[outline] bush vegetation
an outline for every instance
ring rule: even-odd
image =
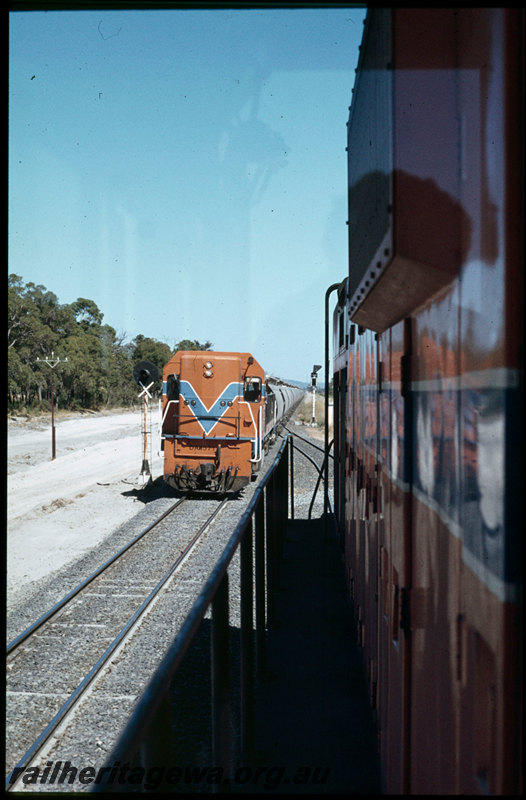
[[[312,425],[312,395],[309,391],[300,405],[296,415],[296,419],[303,424]],[[323,392],[317,390],[315,397],[315,403],[314,416],[316,428],[325,428],[325,396]]]
[[[137,386],[133,378],[133,367],[136,362],[146,360],[156,365],[161,375],[164,365],[177,349],[210,350],[213,344],[184,339],[172,345],[140,334],[128,343],[125,334],[117,334],[114,328],[103,322],[103,315],[93,300],[81,298],[70,304],[60,304],[56,295],[43,286],[24,282],[20,276],[11,273],[8,279],[8,380],[7,395],[8,413],[29,414],[50,409],[51,396],[51,367],[43,360],[53,354],[62,360],[54,370],[54,394],[56,406],[62,409],[98,409],[130,406],[137,402]]]

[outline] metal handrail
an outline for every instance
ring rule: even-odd
[[[213,721],[214,765],[222,766],[228,776],[230,756],[228,729],[230,716],[229,702],[225,707],[221,669],[228,646],[228,568],[237,549],[241,545],[241,637],[245,644],[241,648],[242,673],[246,677],[241,691],[242,749],[247,754],[253,737],[253,685],[253,659],[252,646],[253,624],[253,599],[255,599],[257,665],[259,670],[265,667],[265,623],[272,624],[274,594],[278,584],[277,573],[281,548],[280,536],[286,526],[278,523],[288,516],[288,488],[289,452],[292,448],[292,438],[287,436],[270,468],[263,477],[248,506],[231,536],[221,556],[176,637],[143,692],[124,730],[106,762],[109,767],[117,763],[129,762],[146,748],[140,747],[155,727],[155,719],[158,714],[162,717],[163,704],[186,653],[208,609],[212,606],[212,686],[220,696],[212,697]],[[93,786],[93,791],[130,791],[126,784],[102,782]],[[256,524],[256,547],[255,588],[252,573],[252,542],[253,520]],[[266,570],[261,563],[263,556],[266,560]],[[261,584],[266,572],[266,587]],[[165,730],[165,740],[170,737],[170,732]],[[263,534],[267,545],[263,546]]]

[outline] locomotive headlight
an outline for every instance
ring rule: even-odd
[[[204,365],[205,369],[210,370],[212,369],[213,365],[210,361],[206,361]]]
[[[204,376],[208,378],[213,376],[212,370],[208,369],[205,369],[204,374]]]
[[[212,370],[213,366],[212,362],[208,361],[206,362],[205,362],[203,366],[204,372],[204,377],[209,378],[213,376]]]

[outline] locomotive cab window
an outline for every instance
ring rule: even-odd
[[[244,392],[243,396],[245,401],[250,402],[259,402],[261,395],[262,382],[260,378],[252,377],[246,377],[244,383]]]
[[[173,374],[168,376],[167,381],[167,396],[169,400],[178,400],[179,396],[179,389],[180,385],[179,380],[179,375]]]

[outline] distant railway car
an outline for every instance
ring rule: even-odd
[[[165,366],[163,373],[161,448],[164,459],[164,480],[175,489],[183,491],[236,492],[247,484],[260,471],[266,447],[276,434],[279,423],[301,398],[302,392],[296,387],[272,380],[266,381],[263,369],[250,354],[202,351],[178,351]]]
[[[524,8],[412,8],[368,10],[348,125],[349,227],[349,274],[340,287],[334,318],[335,507],[377,731],[386,794],[518,794],[522,793],[522,629],[523,377],[522,366],[523,238]]]

